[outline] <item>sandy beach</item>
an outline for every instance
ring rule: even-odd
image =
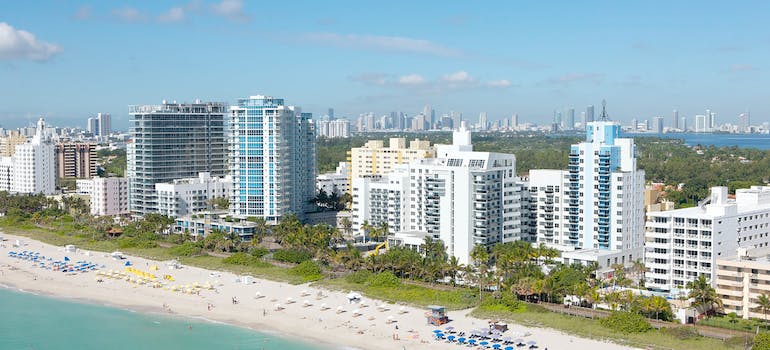
[[[432,335],[436,327],[427,324],[424,315],[426,310],[385,303],[364,297],[363,304],[349,302],[346,293],[321,289],[307,285],[293,285],[254,278],[252,283],[244,284],[240,275],[185,266],[180,269],[171,269],[166,263],[128,256],[124,260],[112,258],[108,253],[79,250],[65,253],[64,248],[10,235],[3,235],[5,239],[0,248],[0,283],[27,291],[59,297],[77,299],[144,312],[167,313],[177,316],[207,319],[245,327],[307,342],[327,344],[329,348],[352,347],[363,349],[453,349],[459,346],[434,339]],[[503,336],[538,342],[539,349],[580,349],[605,350],[627,348],[616,344],[580,338],[549,329],[531,328],[511,324]],[[88,261],[101,267],[98,271],[68,273],[42,268],[30,261],[8,256],[9,251],[31,251],[56,261],[68,257],[71,262]],[[449,312],[450,326],[459,331],[469,331],[487,326],[487,321],[467,316],[469,310]],[[144,273],[156,275],[163,286],[130,282],[118,274],[118,270],[135,281]],[[126,274],[126,261],[130,261],[135,272]],[[21,247],[12,247],[17,239],[24,243]],[[173,281],[163,279],[164,274],[172,276]],[[103,275],[111,270],[115,272],[112,277]]]

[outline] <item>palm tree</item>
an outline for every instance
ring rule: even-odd
[[[481,301],[482,299],[484,281],[486,277],[487,266],[489,259],[489,255],[485,246],[483,245],[475,245],[470,254],[476,268],[478,277],[477,282],[479,289],[479,297]]]
[[[714,308],[719,309],[723,307],[722,301],[714,289],[706,279],[704,275],[700,275],[698,278],[688,283],[686,287],[690,290],[688,296],[688,297],[694,299],[695,301],[694,305],[700,307],[704,307],[710,310]]]
[[[767,321],[767,311],[770,310],[770,297],[767,297],[769,296],[765,294],[761,294],[757,297],[757,301],[758,307],[762,310],[765,320],[765,324]],[[766,329],[767,328],[767,324],[766,325]]]
[[[369,233],[374,227],[370,224],[368,220],[364,220],[364,221],[362,224],[360,229],[361,229],[363,236],[363,243],[366,243],[366,238]]]
[[[347,237],[349,237],[351,232],[352,227],[352,223],[349,217],[342,217],[340,220],[340,225],[342,229],[343,234]]]

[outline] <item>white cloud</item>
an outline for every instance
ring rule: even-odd
[[[221,2],[213,4],[210,6],[213,13],[233,20],[241,21],[245,21],[249,19],[248,15],[243,12],[243,0],[222,0]]]
[[[123,7],[125,8],[115,9],[112,12],[113,16],[114,16],[121,20],[125,22],[139,22],[147,20],[148,16],[135,8],[131,7]]]
[[[509,80],[503,79],[499,80],[497,80],[489,81],[485,83],[486,86],[493,87],[504,88],[512,86],[512,84]]]
[[[417,88],[430,91],[438,92],[453,89],[492,88],[507,88],[513,85],[506,79],[486,81],[478,81],[465,71],[459,71],[452,73],[443,75],[439,78],[433,80],[416,73],[400,76],[390,74],[378,73],[367,73],[355,76],[350,76],[349,80],[373,86]]]
[[[451,57],[463,55],[460,51],[443,46],[427,40],[403,37],[389,36],[346,34],[323,32],[315,32],[302,34],[298,39],[304,41],[316,44],[344,48],[392,52],[418,53],[446,57]]]
[[[74,13],[73,17],[78,20],[86,20],[90,18],[91,16],[91,7],[89,6],[82,6]]]
[[[422,84],[426,83],[426,79],[420,75],[416,74],[409,74],[411,75],[401,76],[398,80],[398,84],[403,85],[422,85]]]
[[[159,21],[164,22],[182,22],[185,18],[185,10],[180,7],[175,7],[170,9],[165,13],[161,14],[158,18]]]
[[[474,79],[465,71],[457,71],[459,72],[452,73],[442,76],[442,81],[452,84],[464,84],[473,83]]]
[[[0,22],[0,60],[20,60],[47,61],[56,54],[63,52],[60,46],[39,40],[34,34],[23,30],[18,30],[5,22]]]

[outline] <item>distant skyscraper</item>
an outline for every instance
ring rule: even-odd
[[[631,121],[631,130],[634,131],[638,130],[638,122],[637,118],[632,118]]]
[[[481,131],[487,130],[489,126],[488,124],[487,117],[487,113],[485,112],[481,112],[479,115],[479,127]]]
[[[560,126],[561,127],[563,127],[562,122],[562,113],[558,111],[554,111],[554,123]]]
[[[674,109],[672,115],[672,123],[671,125],[673,129],[679,129],[679,114],[677,109]]]
[[[453,111],[450,112],[452,118],[453,128],[459,128],[460,124],[461,126],[462,117],[462,113]]]
[[[688,125],[687,124],[687,118],[684,116],[680,118],[680,129],[686,132],[687,130]]]
[[[238,99],[237,106],[230,106],[230,144],[232,148],[229,165],[233,183],[230,195],[230,211],[232,215],[243,218],[250,217],[261,217],[271,224],[275,224],[286,214],[296,214],[301,220],[310,208],[310,202],[315,195],[316,151],[314,124],[309,113],[302,113],[299,107],[285,106],[283,99],[258,95],[247,98]]]
[[[223,177],[227,172],[227,145],[225,135],[225,126],[226,104],[219,102],[197,102],[189,104],[168,103],[164,101],[159,105],[139,105],[129,106],[130,124],[129,132],[132,142],[128,143],[127,156],[127,174],[129,190],[129,209],[134,216],[157,212],[157,195],[154,184],[161,182],[171,182],[176,179],[196,177],[201,172],[209,172],[212,176]]]
[[[574,108],[570,108],[565,111],[566,115],[564,125],[565,129],[570,130],[574,129],[575,121],[575,110]]]
[[[328,115],[330,119],[334,119],[335,117],[334,112],[334,108],[328,108],[328,110],[327,115]]]
[[[695,118],[695,132],[702,133],[702,132],[706,132],[708,127],[708,117],[704,115],[696,115]]]
[[[514,129],[518,128],[519,123],[518,118],[518,114],[514,113],[511,118],[511,127]]]
[[[107,113],[98,113],[96,117],[98,121],[98,136],[105,138],[108,138],[111,133],[111,115]]]
[[[590,122],[594,121],[594,107],[593,105],[589,105],[586,109],[586,115],[584,127],[585,127],[588,122]]]
[[[87,131],[93,135],[98,137],[99,131],[99,122],[98,118],[94,117],[90,117],[87,121]]]
[[[739,115],[739,132],[751,132],[751,127],[750,114],[748,111]]]
[[[653,120],[653,129],[652,131],[656,133],[663,133],[664,125],[664,117],[660,116],[658,117],[654,117]]]

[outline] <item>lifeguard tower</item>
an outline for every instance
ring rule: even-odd
[[[428,307],[429,311],[425,313],[427,320],[428,324],[436,326],[440,326],[447,323],[449,320],[446,315],[446,311],[444,306],[430,305]]]

